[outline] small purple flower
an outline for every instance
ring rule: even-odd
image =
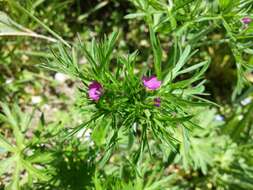
[[[143,84],[148,90],[155,90],[159,88],[160,88],[161,84],[161,81],[158,80],[156,76],[152,75],[154,76],[146,77],[145,76],[142,78]]]
[[[89,85],[88,90],[88,94],[90,99],[96,101],[98,101],[100,98],[102,94],[103,87],[102,86],[99,82],[95,81],[94,81]]]
[[[161,103],[161,99],[159,98],[154,98],[154,104],[156,107],[160,107]]]
[[[243,19],[241,20],[244,24],[248,24],[252,22],[252,19],[248,17],[243,17],[245,18],[241,18]]]

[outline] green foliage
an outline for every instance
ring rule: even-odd
[[[0,115],[2,121],[6,122],[13,134],[16,143],[14,144],[12,143],[2,135],[0,137],[0,145],[3,149],[5,154],[9,155],[5,160],[1,161],[1,173],[8,173],[13,170],[12,180],[7,189],[20,189],[20,184],[25,183],[20,181],[20,176],[23,171],[27,172],[28,176],[24,180],[27,182],[32,180],[32,178],[37,178],[41,180],[48,180],[49,178],[46,173],[45,170],[36,168],[35,165],[38,164],[43,164],[43,157],[46,157],[45,161],[48,161],[50,159],[50,155],[44,153],[38,152],[34,152],[34,150],[30,148],[30,141],[27,142],[25,138],[25,132],[27,132],[31,123],[31,117],[23,113],[17,105],[14,105],[13,111],[5,104],[1,102],[1,107],[3,110],[4,115]]]
[[[243,74],[252,70],[252,66],[247,63],[247,59],[244,58],[245,54],[252,54],[248,51],[244,51],[247,49],[252,49],[248,43],[252,36],[249,31],[251,30],[251,25],[244,30],[239,20],[248,14],[252,7],[252,2],[247,0],[235,1],[220,0],[214,1],[203,1],[199,0],[193,1],[177,1],[173,2],[159,1],[131,0],[138,10],[138,14],[135,13],[127,15],[126,18],[132,19],[140,16],[144,17],[146,22],[150,29],[152,47],[155,47],[154,37],[154,33],[159,33],[164,34],[175,42],[180,41],[185,46],[190,45],[195,48],[205,47],[210,44],[217,44],[226,43],[232,54],[235,63],[237,68],[237,83],[234,91],[233,98],[242,91],[243,87],[248,83]],[[217,39],[212,39],[212,35],[214,31],[217,31],[217,36],[221,36]],[[155,63],[157,62],[156,57],[158,52],[154,53]],[[159,51],[159,48],[154,48],[158,51]]]
[[[248,190],[253,189],[253,145],[252,130],[253,122],[252,53],[252,23],[243,23],[242,18],[247,17],[253,19],[253,0],[110,0],[97,0],[84,2],[80,0],[49,1],[41,0],[13,1],[0,1],[0,101],[0,189],[41,190],[47,189],[80,190],[92,189],[97,190],[111,189],[136,190],[178,190],[189,189]],[[162,85],[155,90],[148,90],[143,83],[144,77],[156,76]],[[90,85],[95,81],[101,85],[99,100],[93,100],[89,95]],[[156,104],[157,97],[160,104]]]
[[[81,90],[82,98],[86,99],[86,104],[82,103],[82,110],[87,114],[93,105],[93,114],[91,114],[89,120],[73,130],[72,135],[84,127],[93,129],[93,137],[98,144],[100,144],[97,134],[101,137],[101,141],[106,141],[102,139],[108,135],[106,150],[109,151],[115,147],[116,143],[119,139],[119,133],[121,132],[128,136],[135,136],[139,132],[140,146],[136,156],[137,161],[144,150],[145,146],[149,148],[148,139],[150,133],[164,144],[176,150],[176,144],[181,142],[175,136],[182,133],[182,143],[184,143],[188,137],[188,130],[198,126],[191,121],[194,115],[190,113],[191,107],[198,107],[207,104],[204,100],[200,100],[197,96],[203,93],[203,81],[191,87],[192,83],[199,81],[205,71],[208,67],[208,61],[196,64],[187,69],[182,70],[182,68],[191,54],[189,45],[184,50],[174,68],[169,71],[161,88],[156,92],[147,91],[142,84],[141,78],[142,73],[134,74],[137,53],[135,52],[127,56],[114,57],[117,63],[113,71],[110,71],[114,46],[118,33],[113,33],[109,38],[105,38],[101,43],[97,44],[93,39],[89,50],[81,44],[75,52],[83,52],[90,65],[81,71],[77,64],[73,61],[75,56],[71,57],[69,52],[60,45],[58,54],[54,53],[56,60],[52,62],[51,66],[46,64],[44,66],[54,70],[63,72],[80,79],[87,88],[88,81],[98,81],[103,87],[103,94],[99,101],[95,103],[86,98],[87,91]],[[186,73],[194,71],[195,69],[196,73],[191,78],[183,80],[179,82],[172,82],[176,77],[182,73]],[[153,100],[156,96],[162,99],[161,107],[157,108],[154,105]],[[110,129],[111,135],[106,133],[107,125]],[[101,128],[106,129],[106,131],[101,130]],[[100,128],[98,134],[98,127]]]

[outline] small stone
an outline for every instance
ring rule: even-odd
[[[31,104],[37,104],[41,102],[42,100],[41,96],[32,96],[31,102],[33,103]]]
[[[60,83],[64,83],[68,78],[65,74],[61,73],[56,73],[54,77],[56,81]]]

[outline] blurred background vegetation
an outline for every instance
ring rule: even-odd
[[[2,0],[0,4],[0,97],[1,104],[0,125],[0,189],[64,189],[68,190],[97,189],[151,190],[166,189],[243,189],[248,190],[253,189],[253,101],[253,76],[251,71],[247,69],[238,75],[237,55],[252,67],[253,63],[252,32],[252,22],[246,32],[241,32],[236,42],[241,49],[248,50],[248,54],[236,54],[235,50],[227,43],[230,39],[225,27],[218,22],[207,20],[206,25],[198,23],[186,30],[184,24],[192,18],[185,18],[187,10],[204,2],[215,11],[204,17],[216,15],[215,6],[221,6],[221,1],[216,0],[190,1],[177,1],[182,3],[177,5],[186,8],[174,13],[178,23],[176,32],[168,26],[170,21],[164,20],[157,30],[164,52],[164,60],[169,59],[175,39],[172,33],[192,33],[192,43],[199,51],[190,61],[200,60],[204,57],[211,57],[211,64],[205,75],[205,92],[210,94],[204,97],[221,106],[195,110],[200,115],[196,120],[201,126],[205,126],[204,130],[192,130],[190,150],[185,156],[166,149],[151,141],[153,152],[152,158],[148,153],[144,156],[142,163],[135,165],[129,160],[133,155],[127,156],[127,144],[123,140],[123,145],[117,149],[106,165],[102,167],[96,163],[102,157],[101,152],[105,152],[103,134],[98,137],[87,131],[67,142],[62,142],[64,128],[78,125],[83,116],[77,111],[79,82],[61,73],[45,70],[40,64],[52,59],[52,54],[49,49],[56,48],[55,37],[42,25],[44,24],[70,44],[75,44],[78,40],[78,35],[84,42],[89,41],[94,37],[99,39],[115,30],[120,30],[120,36],[115,54],[130,53],[138,49],[140,53],[137,58],[137,70],[144,65],[152,68],[152,50],[149,38],[149,29],[144,19],[135,15],[141,12],[135,5],[134,1],[118,0]],[[242,15],[253,17],[253,1],[249,0],[239,1],[235,0],[232,6],[226,19],[233,28],[243,30],[243,26],[240,20]],[[236,10],[240,3],[249,9],[241,15],[237,14]],[[240,77],[248,79],[244,84],[238,87],[238,81]],[[153,1],[149,1],[154,3],[154,10],[160,11],[160,7]],[[84,68],[86,60],[81,56],[80,63]],[[194,42],[194,35],[198,35],[201,40]],[[232,93],[237,94],[233,100]],[[35,20],[32,16],[38,18],[39,22]],[[24,8],[30,15],[25,12],[20,6]],[[182,76],[178,81],[188,76]],[[205,8],[199,6],[200,11]],[[225,14],[225,10],[216,12],[221,12]],[[242,35],[246,38],[239,39]],[[239,90],[235,93],[237,86]]]

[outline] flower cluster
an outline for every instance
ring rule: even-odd
[[[91,100],[97,102],[103,94],[103,89],[102,85],[98,82],[96,81],[92,81],[92,82],[88,87],[88,95]],[[161,85],[161,81],[157,79],[157,77],[153,75],[149,77],[144,76],[142,79],[143,84],[148,91],[153,91],[159,89]],[[154,101],[154,105],[160,108],[161,100],[160,98],[155,98]]]

